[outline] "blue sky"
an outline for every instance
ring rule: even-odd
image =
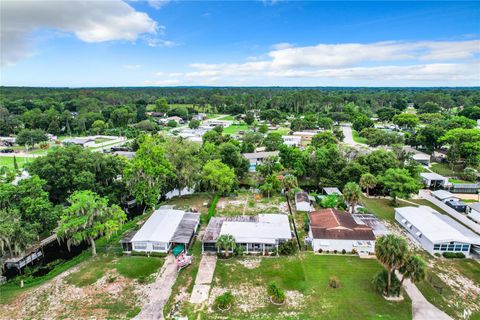
[[[225,1],[128,1],[112,0],[104,2],[88,1],[1,1],[1,52],[2,62],[0,84],[5,85],[42,86],[147,86],[206,85],[371,86],[465,86],[480,85],[480,2],[391,2],[375,2]]]

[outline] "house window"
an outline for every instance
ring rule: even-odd
[[[440,250],[440,245],[439,244],[435,244],[434,246],[434,250]]]
[[[165,250],[165,244],[163,243],[157,242],[159,243],[154,243],[153,246],[153,250]]]
[[[147,247],[147,243],[143,242],[137,242],[139,243],[134,243],[134,248],[140,250],[145,250]]]
[[[454,251],[454,249],[455,245],[453,244],[449,244],[448,247],[448,251]]]
[[[441,251],[446,251],[447,249],[447,245],[446,244],[442,244],[441,247]]]
[[[469,251],[469,245],[463,245],[462,247],[462,251]]]

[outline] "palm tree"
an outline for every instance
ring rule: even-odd
[[[351,213],[353,214],[355,205],[359,202],[362,193],[360,187],[357,183],[353,182],[349,182],[344,186],[343,191],[343,195],[345,200],[349,205]]]
[[[269,199],[270,195],[273,190],[273,185],[270,183],[267,182],[265,183],[259,187],[259,189],[262,193],[267,194],[267,198]]]
[[[421,281],[425,279],[426,273],[426,268],[427,266],[425,261],[420,257],[416,255],[408,257],[405,261],[403,265],[399,269],[399,271],[403,276],[399,284],[402,285],[405,278],[409,278],[413,283]]]
[[[369,189],[375,187],[377,183],[377,179],[376,178],[373,174],[369,173],[366,173],[362,175],[360,179],[360,186],[367,191],[367,196],[369,196]]]
[[[229,250],[235,250],[236,246],[235,238],[231,235],[229,234],[225,234],[220,236],[219,236],[215,245],[219,250],[222,249],[224,250],[224,254],[227,258],[229,254]]]
[[[390,234],[379,237],[376,241],[375,248],[375,252],[378,260],[382,263],[387,270],[388,274],[386,292],[389,296],[391,285],[392,280],[392,275],[396,269],[400,268],[405,262],[408,249],[407,243],[404,238],[391,234]]]

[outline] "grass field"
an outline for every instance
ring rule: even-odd
[[[448,163],[432,163],[430,167],[430,169],[434,172],[444,176],[457,176],[461,174],[462,170],[459,168],[455,168],[455,170],[452,170],[451,167]]]
[[[352,137],[355,142],[358,143],[366,144],[367,140],[366,138],[360,136],[358,132],[357,131],[352,129]]]
[[[5,166],[9,168],[14,168],[14,159],[13,155],[11,156],[1,156],[0,159],[0,167]],[[17,163],[19,168],[23,168],[25,165],[26,164],[33,161],[34,159],[35,158],[25,157],[20,157],[16,156]]]
[[[204,319],[251,319],[253,313],[256,319],[405,319],[411,319],[411,303],[408,297],[402,302],[388,302],[375,292],[372,283],[372,277],[382,268],[376,260],[362,260],[357,257],[337,256],[322,256],[305,253],[297,256],[268,258],[257,258],[247,257],[228,260],[219,260],[216,267],[211,291],[211,295],[229,289],[235,296],[234,306],[227,312],[221,312],[211,309],[204,311]],[[266,286],[271,281],[276,281],[280,287],[286,291],[287,301],[285,305],[279,306],[271,304],[266,296]],[[337,277],[340,281],[340,287],[336,289],[329,287],[328,283],[331,276]],[[190,318],[194,318],[195,312],[187,304],[185,311]],[[252,260],[258,263],[252,267],[245,264]]]
[[[228,120],[233,121],[235,119],[234,116],[230,115],[223,117],[218,120]]]
[[[371,213],[378,217],[378,218],[386,220],[390,222],[394,222],[395,221],[394,217],[395,213],[395,207],[393,207],[390,200],[388,199],[370,198],[362,197],[361,200],[362,205]],[[400,207],[405,206],[409,206],[410,204],[400,201],[397,201],[397,206]]]
[[[286,127],[281,127],[275,130],[270,131],[268,132],[275,133],[279,133],[283,135],[288,135],[289,132],[292,131],[290,128]]]
[[[110,254],[100,254],[100,255],[87,261],[77,272],[72,273],[68,276],[66,278],[67,283],[72,284],[79,287],[83,287],[94,283],[103,276],[110,269],[115,269],[122,276],[133,279],[144,279],[158,270],[163,264],[164,259],[157,257],[129,256],[117,256]]]
[[[239,130],[240,131],[245,131],[249,130],[249,126],[245,124],[237,125],[236,123],[235,125],[231,125],[224,129],[223,132],[225,134],[237,134]]]

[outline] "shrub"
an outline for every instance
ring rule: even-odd
[[[357,252],[356,249],[352,249],[351,253],[354,254],[358,253]]]
[[[333,251],[335,253],[333,254],[337,254],[338,251],[336,249]]]
[[[435,253],[434,256],[439,257],[441,257],[441,254],[439,253]]]
[[[223,310],[227,309],[232,305],[234,298],[233,294],[229,291],[228,291],[223,294],[216,297],[214,303],[217,308],[221,310]]]
[[[283,290],[279,287],[275,281],[273,281],[269,283],[267,288],[267,292],[270,298],[276,303],[283,303],[285,300],[285,294]]]
[[[346,254],[346,250],[344,249],[342,249],[342,254]]]
[[[45,150],[49,148],[50,144],[47,142],[41,142],[39,145],[40,149],[41,149]]]
[[[340,286],[340,280],[336,277],[335,276],[331,276],[329,279],[329,286],[334,289],[339,288]]]
[[[462,259],[465,258],[465,254],[461,252],[444,252],[442,256],[448,259],[458,258]]]
[[[387,281],[388,276],[388,272],[385,268],[383,270],[377,273],[374,278],[372,282],[374,286],[376,291],[381,294],[386,295],[386,290],[388,279]],[[400,282],[395,274],[392,274],[390,293],[390,296],[398,296],[400,293],[401,288],[400,283]]]
[[[236,246],[234,250],[234,255],[237,256],[242,256],[244,254],[245,250],[243,246]]]
[[[321,253],[323,252],[323,249],[319,249],[318,252]]]
[[[298,247],[294,239],[291,239],[279,245],[278,250],[279,254],[286,255],[291,255],[296,253],[298,249]]]

